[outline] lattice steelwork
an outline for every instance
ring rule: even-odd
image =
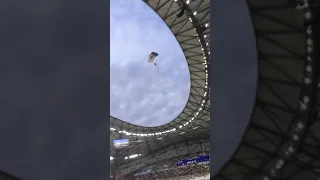
[[[124,157],[135,154],[142,154],[142,156],[131,161],[138,161],[142,158],[148,156],[152,153],[171,145],[180,143],[186,140],[191,140],[208,139],[210,135],[210,119],[209,83],[208,85],[209,77],[208,71],[210,64],[209,60],[210,54],[210,29],[209,25],[210,19],[210,0],[204,0],[180,1],[168,0],[145,0],[144,2],[151,8],[163,19],[177,39],[185,55],[190,71],[190,81],[191,83],[189,99],[184,109],[178,117],[171,122],[162,126],[154,127],[145,127],[134,125],[110,116],[110,122],[111,138],[130,137],[130,148],[117,152],[118,158],[124,159]],[[180,18],[176,15],[184,8],[184,13]],[[111,156],[115,155],[113,147],[111,150]],[[128,160],[121,163],[127,164]]]
[[[318,68],[315,54],[313,53],[315,41],[314,36],[314,27],[309,25],[313,22],[313,13],[309,9],[317,3],[306,0],[298,2],[291,0],[248,0],[247,2],[251,13],[256,36],[258,52],[259,68],[259,83],[254,111],[249,125],[241,143],[229,161],[215,175],[213,179],[218,180],[249,180],[290,179],[317,180],[320,178],[319,145],[317,149],[315,134],[315,120],[317,112],[316,107],[318,72]],[[318,137],[320,129],[317,125]]]

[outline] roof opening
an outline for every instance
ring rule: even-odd
[[[184,108],[188,99],[190,91],[190,76],[188,66],[184,55],[177,41],[172,33],[165,23],[150,7],[140,0],[111,0],[110,25],[110,51],[111,57],[110,68],[110,86],[111,90],[110,95],[110,112],[112,116],[127,122],[137,125],[150,127],[163,125],[173,120],[179,115]],[[151,64],[148,60],[153,51],[158,55],[154,58]]]

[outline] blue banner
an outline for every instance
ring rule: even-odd
[[[200,156],[196,158],[190,159],[184,159],[180,161],[176,162],[176,166],[183,166],[191,164],[206,163],[210,162],[210,155],[203,155],[205,156]]]

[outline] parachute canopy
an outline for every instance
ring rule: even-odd
[[[148,63],[149,62],[150,63],[154,62],[155,59],[158,55],[159,54],[155,52],[151,52],[149,55]]]

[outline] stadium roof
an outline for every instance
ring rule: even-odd
[[[129,148],[118,152],[117,157],[123,158],[130,155],[137,154],[147,155],[169,145],[184,141],[190,139],[207,139],[210,135],[210,113],[209,86],[208,82],[209,74],[210,40],[210,29],[209,25],[210,19],[210,0],[196,0],[183,2],[183,6],[186,8],[183,15],[178,19],[177,15],[182,9],[175,0],[145,0],[144,2],[148,5],[164,20],[178,41],[185,55],[190,71],[190,78],[191,85],[189,98],[185,107],[179,116],[171,122],[161,126],[153,127],[145,127],[134,125],[111,116],[110,123],[111,139],[125,137],[129,137],[131,143]],[[111,156],[115,156],[114,151],[111,143]]]
[[[218,180],[232,179],[233,180],[251,180],[262,179],[267,180],[272,178],[279,179],[315,179],[319,178],[319,150],[317,154],[315,143],[309,131],[308,138],[305,138],[305,133],[309,125],[315,122],[315,100],[317,96],[318,67],[315,66],[315,56],[313,52],[313,44],[316,44],[313,33],[315,28],[307,25],[313,21],[310,17],[309,7],[303,10],[296,10],[296,1],[280,0],[247,0],[253,22],[257,43],[259,66],[259,84],[256,97],[255,106],[250,123],[241,143],[231,158],[215,175],[213,179]],[[315,157],[318,157],[318,161],[314,161]]]

